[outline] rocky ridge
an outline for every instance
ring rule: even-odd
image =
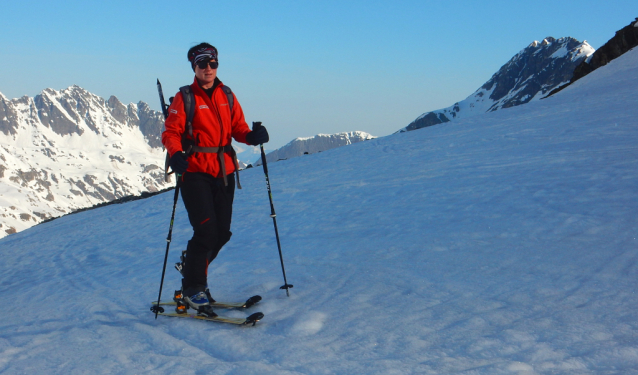
[[[570,37],[556,39],[552,37],[547,37],[541,42],[535,41],[519,52],[496,72],[488,81],[469,97],[447,108],[424,113],[400,131],[409,131],[450,121],[523,104],[543,98],[553,89],[569,81],[576,67],[594,53],[594,49],[586,41],[582,42]]]
[[[143,102],[125,105],[114,96],[105,100],[77,86],[72,86],[63,90],[46,89],[33,98],[25,97],[10,100],[0,93],[0,238],[25,229],[44,220],[80,209],[127,196],[161,190],[171,185],[164,181],[163,168],[164,154],[161,147],[160,136],[163,125],[162,115]]]
[[[588,58],[581,62],[575,69],[572,77],[567,84],[560,86],[553,90],[548,96],[550,96],[566,87],[595,70],[603,66],[637,46],[638,46],[638,18],[635,18],[630,24],[619,30],[615,34],[610,40],[597,50]]]

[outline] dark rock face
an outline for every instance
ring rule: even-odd
[[[50,98],[46,95],[41,94],[34,97],[34,102],[40,122],[51,129],[58,134],[63,136],[67,135],[76,134],[81,135],[83,131],[78,125],[75,116],[71,116],[71,118],[56,106]]]
[[[414,121],[409,125],[406,128],[407,131],[415,130],[421,128],[439,124],[451,121],[444,115],[446,114],[440,113],[430,112],[424,116]]]
[[[489,90],[495,86],[489,98],[496,102],[490,109],[490,112],[500,108],[507,108],[527,103],[538,94],[544,95],[558,85],[570,80],[574,70],[586,57],[580,49],[582,43],[572,38],[563,38],[559,41],[549,36],[539,45],[534,43],[525,49],[499,70],[482,88]]]
[[[1,95],[0,97],[0,131],[6,135],[15,135],[17,132],[17,114],[14,108],[9,101],[5,100]]]
[[[139,127],[147,142],[152,147],[157,148],[162,147],[161,138],[161,133],[164,128],[164,119],[162,113],[152,110],[145,102],[139,102],[137,106],[138,109]]]
[[[607,64],[611,61],[625,53],[638,45],[638,18],[633,22],[616,32],[614,36],[594,53],[590,58],[580,63],[575,69],[572,77],[568,84],[562,86],[552,91],[548,96],[550,96],[563,89],[579,79],[590,73],[596,69]]]
[[[106,102],[107,106],[110,110],[111,115],[120,123],[127,123],[127,107],[122,104],[115,96],[111,96]]]
[[[556,39],[552,37],[547,37],[541,42],[534,42],[514,56],[509,62],[504,65],[478,90],[463,101],[456,103],[451,107],[426,113],[420,116],[401,131],[408,131],[443,123],[460,118],[520,105],[539,99],[544,96],[554,88],[569,81],[576,67],[592,53],[594,49],[585,42],[581,42],[571,37]]]

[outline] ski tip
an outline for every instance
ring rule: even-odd
[[[249,308],[256,304],[257,303],[262,300],[262,297],[258,295],[256,295],[249,298],[242,307],[245,308]]]
[[[264,314],[260,312],[257,312],[247,317],[244,323],[246,325],[250,325],[255,326],[257,322],[264,318]]]

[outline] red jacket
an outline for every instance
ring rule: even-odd
[[[193,137],[197,146],[206,147],[222,147],[231,144],[232,138],[239,142],[246,143],[246,134],[251,131],[245,120],[241,106],[235,96],[233,108],[231,112],[226,94],[222,89],[223,84],[220,82],[213,92],[211,100],[201,88],[196,79],[190,86],[195,98],[195,111],[193,121]],[[185,131],[186,116],[182,94],[178,91],[169,109],[169,115],[165,122],[165,130],[162,134],[162,142],[171,156],[177,152],[183,151],[181,141],[182,135]],[[204,172],[220,178],[221,169],[216,154],[198,152],[190,156],[187,172]],[[227,152],[225,158],[225,165],[227,174],[234,172],[235,168],[233,160]]]

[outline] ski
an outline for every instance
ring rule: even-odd
[[[261,320],[264,316],[264,314],[260,312],[255,313],[245,318],[236,318],[219,316],[215,317],[210,317],[202,316],[195,314],[188,313],[184,314],[172,313],[168,313],[160,312],[159,315],[167,316],[172,317],[187,318],[210,321],[233,324],[238,325],[250,325],[255,326],[257,322]]]
[[[238,309],[247,309],[253,306],[263,299],[260,295],[256,295],[249,298],[244,302],[226,302],[216,301],[210,304],[213,307],[219,308]],[[166,302],[160,302],[159,306],[160,305],[169,306],[173,306],[177,304],[175,301],[164,301]],[[157,300],[150,303],[153,305],[157,305]]]

